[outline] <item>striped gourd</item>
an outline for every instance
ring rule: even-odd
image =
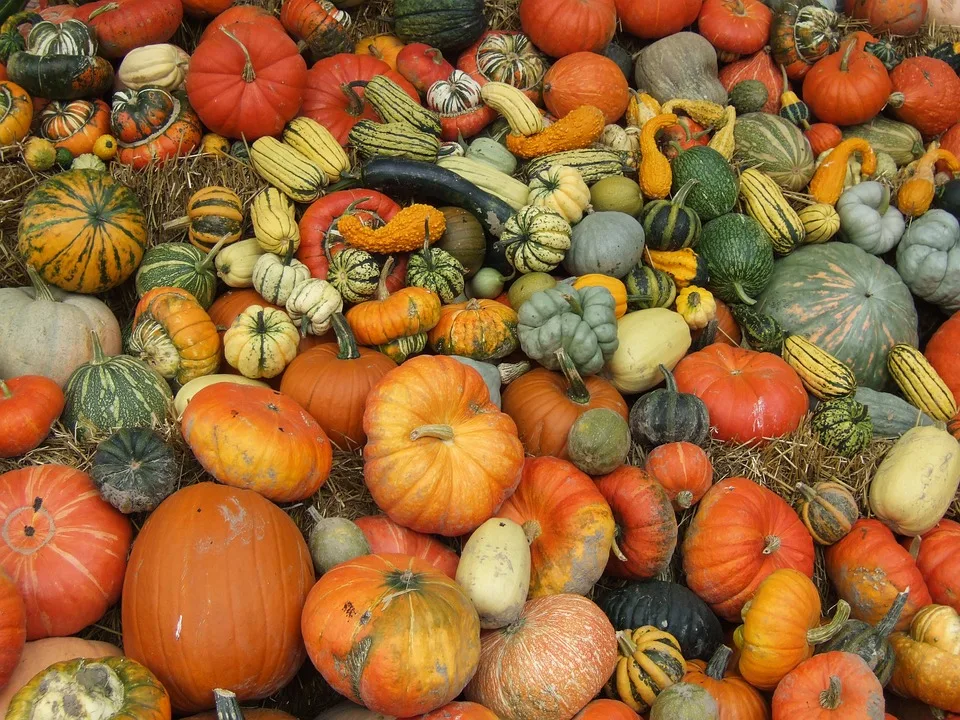
[[[216,246],[208,254],[188,243],[173,242],[156,245],[146,252],[135,277],[135,286],[139,298],[156,287],[176,287],[189,291],[204,309],[209,308],[215,298],[217,277],[214,270],[214,263],[221,245]]]
[[[623,175],[627,164],[627,154],[623,152],[609,149],[593,148],[574,150],[553,153],[539,157],[529,162],[525,171],[527,178],[532,178],[553,166],[560,165],[574,168],[578,170],[586,183],[590,185],[606,177]]]
[[[519,210],[526,205],[530,190],[526,184],[499,170],[488,163],[468,157],[448,157],[438,159],[437,165],[453,172],[483,190],[501,199],[515,209]]]
[[[670,251],[695,246],[701,231],[701,222],[698,214],[684,205],[687,195],[698,180],[691,180],[684,184],[671,200],[661,199],[651,201],[645,205],[639,219],[643,227],[647,247],[653,250]]]
[[[789,335],[783,342],[782,357],[798,374],[804,386],[818,399],[825,400],[849,396],[855,392],[857,384],[855,375],[849,367],[813,343],[798,335]]]
[[[254,168],[261,178],[296,202],[309,203],[318,198],[327,183],[327,178],[322,169],[297,150],[273,137],[265,136],[255,141],[248,152]]]
[[[361,120],[349,131],[349,141],[360,155],[368,158],[377,156],[396,157],[433,163],[437,160],[440,146],[440,141],[436,136],[421,132],[403,122],[376,123],[369,120]]]
[[[647,261],[652,267],[665,272],[672,278],[677,288],[681,289],[691,285],[706,286],[708,279],[707,265],[701,257],[690,248],[686,248],[675,251],[660,251],[650,250],[645,253]]]
[[[750,348],[757,351],[781,354],[785,335],[783,328],[777,320],[766,314],[758,311],[747,305],[741,304],[731,304],[729,308]]]
[[[676,298],[677,292],[676,285],[672,276],[665,271],[643,265],[638,265],[631,270],[623,280],[627,291],[628,307],[630,311],[661,307],[666,308],[672,306]]]
[[[851,458],[862,452],[869,445],[873,435],[873,424],[867,407],[852,397],[845,397],[821,402],[814,411],[811,422],[812,427],[819,437],[820,443],[842,456]]]
[[[347,247],[332,255],[330,261],[326,279],[341,295],[345,302],[358,303],[372,298],[376,292],[381,269],[379,265],[371,254],[363,250]]]
[[[466,269],[452,254],[440,248],[425,246],[423,250],[411,253],[408,262],[406,277],[406,286],[417,287],[428,289],[438,295],[444,304],[452,303],[464,290]]]
[[[816,203],[802,208],[797,214],[804,228],[804,244],[820,244],[828,241],[840,230],[840,217],[834,206],[824,203]]]
[[[336,182],[342,174],[350,169],[350,161],[345,151],[333,135],[319,123],[309,117],[297,117],[289,123],[283,133],[283,141],[298,151],[322,169],[330,182]]]
[[[891,375],[907,400],[916,407],[935,419],[947,422],[957,414],[957,404],[951,391],[940,376],[919,350],[911,345],[901,343],[893,346],[887,357],[887,366]]]
[[[270,187],[260,192],[252,201],[250,213],[254,234],[261,248],[266,252],[280,255],[294,252],[299,248],[300,242],[299,228],[295,218],[295,209],[291,201],[277,189]]]
[[[846,127],[842,129],[843,138],[859,137],[868,141],[876,153],[883,153],[891,156],[898,166],[904,166],[924,155],[924,143],[920,132],[910,124],[901,122],[879,115],[867,124]]]
[[[762,112],[745,114],[739,117],[734,128],[735,144],[734,161],[750,167],[754,167],[768,175],[783,189],[798,192],[804,191],[814,173],[814,157],[810,144],[799,129],[788,121],[775,115]]]
[[[385,75],[377,75],[367,82],[364,92],[364,98],[386,123],[404,123],[424,133],[439,136],[441,132],[440,118],[438,114],[424,107],[410,96],[395,82]]]
[[[222,240],[226,239],[226,244],[239,240],[242,232],[244,218],[242,202],[237,194],[231,189],[220,186],[209,186],[196,191],[190,198],[187,205],[188,237],[191,244],[205,252],[209,251]],[[176,225],[181,221],[175,221],[167,226]]]
[[[481,88],[481,95],[484,102],[502,115],[506,120],[513,132],[526,136],[533,135],[543,130],[543,118],[540,111],[524,92],[510,84],[499,82],[489,82]]]
[[[770,177],[753,168],[747,168],[740,175],[740,194],[746,213],[759,222],[770,237],[775,252],[781,255],[790,254],[804,239],[804,227],[796,211],[789,205],[780,188]]]

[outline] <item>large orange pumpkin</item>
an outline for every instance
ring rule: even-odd
[[[0,476],[0,520],[3,530],[0,546],[0,566],[16,584],[25,602],[27,639],[72,635],[95,622],[119,599],[132,532],[129,520],[101,498],[88,474],[66,466],[50,464],[14,470]]]
[[[573,720],[638,720],[639,716],[626,704],[619,701],[608,699],[599,699],[591,702],[587,705],[575,716]]]
[[[26,610],[23,599],[16,585],[4,571],[0,570],[0,687],[5,686],[19,663],[26,638]]]
[[[960,524],[952,520],[943,519],[931,530],[922,536],[916,562],[930,593],[933,602],[942,605],[949,605],[960,612]],[[904,541],[907,546],[915,539],[909,538]]]
[[[354,522],[360,528],[368,542],[372,553],[379,554],[402,554],[417,557],[429,563],[452,579],[456,579],[456,573],[460,557],[450,548],[429,535],[423,534],[398,525],[384,515],[358,517]]]
[[[568,462],[550,457],[527,459],[524,465],[522,479],[516,491],[504,504],[496,516],[510,519],[522,526],[530,544],[531,558],[531,578],[528,598],[561,593],[587,594],[601,576],[609,558],[615,530],[614,518],[606,499],[591,479]]]
[[[485,382],[477,371],[449,357],[418,356],[386,374],[369,394],[362,424],[368,440],[364,450],[364,480],[378,506],[395,522],[420,532],[456,536],[471,531],[489,518],[518,484],[523,463],[523,450],[513,420],[491,403]]]
[[[871,30],[878,33],[886,31],[896,35],[911,35],[919,29],[924,20],[927,10],[927,0],[845,0],[843,9],[845,13],[851,17],[867,21]]]
[[[612,674],[617,660],[617,642],[613,626],[601,610],[590,600],[580,595],[560,594],[531,599],[525,604],[519,620],[509,626],[483,633],[479,666],[466,691],[466,697],[489,708],[500,717],[530,720],[568,720],[595,696]]]
[[[624,30],[642,39],[655,39],[665,37],[678,32],[695,21],[701,8],[701,0],[616,0],[617,13]]]
[[[604,56],[589,52],[577,52],[559,59],[545,75],[543,81],[543,99],[550,113],[559,118],[584,105],[591,105],[603,111],[607,123],[614,123],[623,116],[629,101],[629,88],[626,78],[614,61]]]
[[[879,113],[886,103],[892,89],[890,78],[882,62],[873,55],[857,48],[857,39],[848,39],[840,50],[817,61],[805,76],[803,84],[803,99],[819,120],[841,126],[852,125],[867,122]]]
[[[452,702],[432,712],[426,714],[415,720],[499,720],[499,718],[490,710],[478,704],[470,702]]]
[[[149,517],[135,541],[123,587],[122,616],[123,643],[126,654],[154,672],[168,690],[175,710],[183,714],[213,707],[215,687],[233,690],[241,701],[265,698],[289,683],[306,657],[300,633],[300,613],[314,578],[310,553],[297,526],[283,510],[254,492],[206,482],[183,488],[165,500]]]
[[[742,607],[765,578],[777,568],[794,568],[809,577],[813,577],[814,559],[813,540],[794,510],[774,492],[746,478],[728,478],[714,485],[701,501],[697,513],[689,527],[682,547],[683,563],[688,586],[722,618],[731,622],[739,620]]]
[[[411,716],[439,708],[458,696],[476,669],[480,654],[479,617],[469,599],[458,584],[421,559],[397,554],[365,555],[341,564],[324,574],[308,594],[302,617],[302,631],[310,659],[330,685],[341,694],[377,712]]]
[[[313,495],[326,481],[332,466],[332,447],[323,430],[311,416],[292,399],[270,389],[229,383],[206,386],[193,396],[181,419],[181,433],[202,466],[220,482],[255,491],[276,502],[298,501]]]
[[[522,30],[538,48],[550,56],[559,57],[582,51],[603,52],[613,37],[616,27],[616,8],[614,0],[522,0],[519,6],[519,14]]]
[[[924,355],[951,390],[955,398],[960,402],[960,310],[940,326],[928,342],[924,351]],[[960,137],[960,129],[956,134]]]

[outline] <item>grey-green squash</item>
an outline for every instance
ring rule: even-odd
[[[756,298],[767,286],[773,274],[774,256],[771,240],[758,222],[752,218],[738,213],[729,213],[704,224],[697,250],[698,255],[706,262],[709,274],[708,286],[723,302],[754,304]]]
[[[678,194],[689,181],[694,180],[698,181],[690,188],[686,197],[686,205],[697,213],[703,223],[732,211],[737,202],[739,189],[738,178],[725,158],[715,149],[705,146],[695,146],[681,152],[671,161],[672,175],[672,192]]]
[[[594,213],[586,216],[573,228],[570,246],[563,261],[564,268],[573,275],[583,275],[597,273],[619,278],[623,277],[642,260],[644,245],[644,231],[642,225],[633,217],[625,213],[608,211]]]
[[[917,426],[931,426],[942,427],[944,424],[934,419],[899,396],[890,393],[880,392],[867,387],[858,387],[855,394],[854,399],[866,406],[870,415],[873,426],[873,437],[878,438],[897,438],[910,429]]]
[[[465,356],[451,355],[450,357],[476,370],[482,377],[486,385],[489,392],[491,402],[501,408],[501,389],[503,381],[500,371],[496,365],[491,363],[477,360]]]
[[[693,683],[678,682],[662,690],[657,696],[652,706],[649,716],[650,720],[720,720],[720,710],[716,701],[713,697],[705,688]]]
[[[754,167],[770,177],[783,189],[798,192],[804,191],[815,171],[815,160],[810,144],[797,127],[779,116],[761,112],[744,114],[737,118],[734,128],[735,146],[734,161],[745,167]]]
[[[146,428],[122,428],[100,443],[92,459],[91,476],[103,499],[125,514],[152,511],[168,496],[176,490],[180,475],[180,465],[171,447],[153,430]]]
[[[594,184],[590,189],[592,208],[596,211],[616,211],[637,217],[645,206],[639,184],[632,179],[621,176],[611,176],[602,179]]]
[[[491,138],[485,137],[480,137],[473,140],[467,148],[466,157],[484,162],[509,175],[513,175],[517,168],[517,158],[502,144]]]
[[[627,423],[619,413],[607,408],[593,408],[582,414],[571,426],[568,434],[567,449],[571,462],[584,473],[594,476],[607,474],[624,464],[631,445],[631,434]]]
[[[308,545],[317,575],[322,575],[335,566],[371,552],[370,546],[364,534],[358,526],[348,519],[339,517],[322,517],[316,507],[310,506],[307,511],[315,522],[309,536]]]
[[[873,434],[872,422],[866,406],[850,397],[844,397],[819,403],[812,416],[811,426],[818,435],[821,443],[835,452],[845,457],[853,457],[864,450],[871,441]]]

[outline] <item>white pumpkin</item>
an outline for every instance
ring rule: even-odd
[[[190,56],[182,49],[172,44],[154,44],[133,49],[123,59],[117,73],[117,84],[122,88],[137,90],[147,86],[159,87],[170,92],[180,89],[184,82],[189,65]]]
[[[517,620],[522,610],[529,590],[531,567],[531,555],[524,529],[512,520],[494,517],[486,521],[470,536],[463,548],[456,575],[456,581],[464,590],[478,612],[482,629],[494,629],[504,627]]]
[[[253,286],[266,301],[278,305],[285,305],[296,285],[310,278],[310,272],[306,265],[293,258],[284,259],[277,255],[270,253],[266,253],[259,258],[254,267],[252,279]]]
[[[651,308],[628,313],[618,320],[618,348],[608,363],[605,372],[613,385],[623,394],[635,394],[648,390],[664,380],[658,366],[662,365],[672,370],[689,349],[692,341],[688,325],[678,313],[664,308]]]
[[[248,288],[253,286],[253,273],[258,260],[266,254],[255,237],[233,243],[222,248],[217,254],[214,261],[218,277],[227,285],[234,288]]]
[[[343,301],[339,292],[327,281],[320,279],[308,279],[297,284],[287,299],[285,307],[295,325],[300,328],[302,334],[322,335],[330,328],[334,314],[343,311]]]
[[[590,192],[579,171],[575,168],[555,164],[531,178],[529,185],[529,194],[527,202],[530,205],[549,208],[559,213],[572,225],[579,222],[590,203]]]

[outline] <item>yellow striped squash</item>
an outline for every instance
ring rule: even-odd
[[[262,191],[253,199],[250,211],[254,234],[261,248],[266,252],[283,255],[297,251],[300,243],[299,227],[295,219],[295,210],[292,202],[277,189],[271,187]]]
[[[777,183],[768,176],[754,168],[748,168],[741,173],[740,184],[740,193],[746,213],[758,221],[770,237],[775,251],[781,255],[788,254],[802,242],[805,232],[802,222],[797,213],[788,203]]]
[[[561,165],[577,169],[587,184],[591,185],[606,177],[615,176],[622,176],[628,164],[628,153],[617,151],[606,148],[586,148],[584,149],[564,151],[541,156],[531,161],[527,164],[525,173],[528,178],[532,178],[555,165]]]
[[[524,92],[510,84],[499,82],[489,82],[481,88],[481,96],[485,104],[497,111],[505,118],[512,131],[523,136],[530,136],[540,132],[544,129],[542,116],[540,111]]]
[[[313,119],[306,117],[298,117],[291,121],[283,132],[283,141],[298,151],[322,169],[330,182],[336,182],[342,174],[350,169],[350,160],[341,145],[327,129]]]
[[[783,341],[782,358],[794,369],[809,392],[819,399],[826,400],[848,396],[856,392],[856,378],[852,370],[845,364],[800,335],[790,335]]]
[[[802,208],[797,214],[803,226],[805,234],[803,242],[807,244],[820,244],[828,241],[840,230],[840,220],[839,215],[833,206],[825,203],[816,203]]]
[[[421,132],[439,137],[441,131],[441,122],[438,114],[424,107],[417,101],[412,98],[395,82],[384,75],[376,75],[365,85],[364,98],[386,123],[404,123]]]
[[[935,419],[947,422],[957,414],[957,405],[951,390],[918,349],[908,344],[896,344],[889,352],[887,358],[887,367],[898,386],[908,401],[913,405]]]
[[[264,136],[255,141],[249,151],[250,159],[256,172],[266,181],[296,202],[309,203],[317,198],[328,182],[323,170],[294,148],[272,137]]]
[[[397,157],[426,162],[435,162],[439,153],[440,143],[439,139],[433,135],[418,131],[407,123],[399,122],[376,123],[369,120],[361,120],[350,130],[349,141],[361,156],[368,157],[380,156]]]

